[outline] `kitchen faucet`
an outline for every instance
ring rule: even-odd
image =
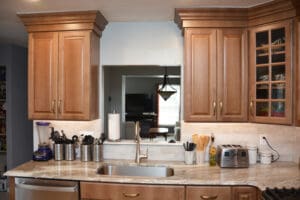
[[[139,163],[140,165],[141,159],[147,159],[148,157],[148,147],[146,153],[147,154],[141,154],[140,145],[141,138],[139,133],[140,131],[140,126],[138,120],[135,125],[135,134],[136,150],[135,161],[138,165]]]

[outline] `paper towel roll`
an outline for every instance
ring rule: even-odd
[[[114,141],[116,141],[120,139],[120,114],[118,113],[109,113],[108,116],[108,139]]]

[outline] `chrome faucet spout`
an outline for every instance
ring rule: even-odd
[[[140,127],[139,122],[136,122],[135,127],[135,134],[136,150],[135,161],[138,165],[139,163],[140,165],[141,159],[147,159],[148,157],[148,150],[147,148],[146,154],[141,154],[140,146],[141,138],[139,133],[140,131]]]

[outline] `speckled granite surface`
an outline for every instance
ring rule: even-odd
[[[116,176],[98,175],[96,172],[97,168],[103,164],[102,162],[97,163],[93,162],[67,161],[55,161],[51,160],[46,162],[37,162],[31,161],[26,163],[6,172],[5,176],[26,177],[56,179],[90,181],[119,183],[133,183],[156,184],[187,185],[250,185],[255,186],[263,190],[267,187],[295,187],[300,188],[300,170],[297,163],[289,162],[277,162],[270,165],[263,165],[259,164],[253,165],[248,168],[240,169],[224,169],[224,168],[194,165],[186,165],[182,162],[176,162],[148,161],[144,163],[140,165],[151,165],[168,166],[174,168],[175,176],[164,178]],[[122,160],[108,160],[104,163],[136,165],[132,162],[134,161]]]

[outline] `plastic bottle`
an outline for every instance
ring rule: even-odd
[[[212,133],[211,138],[211,144],[209,150],[209,165],[211,166],[215,166],[216,164],[216,152],[217,152],[216,148],[214,144],[214,136]]]

